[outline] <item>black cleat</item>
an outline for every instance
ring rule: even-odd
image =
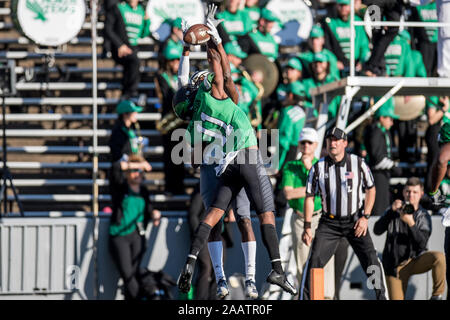
[[[190,291],[191,283],[193,275],[193,266],[187,263],[184,267],[178,279],[178,286],[179,290],[183,293],[187,293]]]
[[[432,204],[435,206],[443,207],[445,205],[446,197],[446,196],[441,194],[440,190],[436,190],[438,191],[434,194],[429,193],[428,195],[431,200]]]
[[[278,273],[274,270],[272,270],[268,276],[267,278],[267,282],[272,284],[277,285],[287,292],[291,294],[291,295],[295,295],[298,293],[296,289],[289,283],[285,275],[286,274],[280,274]]]

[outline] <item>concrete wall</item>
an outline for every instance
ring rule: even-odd
[[[92,257],[93,251],[93,219],[84,217],[63,217],[59,218],[3,218],[0,223],[0,299],[93,299],[94,265]],[[163,218],[159,227],[149,226],[147,231],[148,249],[144,257],[142,266],[154,271],[163,270],[169,274],[176,280],[185,260],[190,244],[189,229],[185,218]],[[100,290],[99,299],[122,299],[121,293],[118,289],[121,282],[108,252],[107,235],[109,221],[107,217],[99,218],[98,267]],[[374,299],[374,294],[367,288],[365,275],[350,247],[341,291],[341,299]],[[227,276],[238,273],[244,274],[244,260],[240,242],[240,235],[237,227],[234,223],[232,227],[234,246],[226,251],[225,270]],[[266,286],[265,279],[271,268],[267,253],[260,239],[259,221],[254,217],[253,225],[257,241],[257,287],[261,294]],[[430,273],[411,277],[407,299],[429,299],[432,286]],[[430,250],[443,251],[444,228],[440,222],[440,217],[433,217],[433,232],[428,246]],[[384,245],[385,236],[376,237],[372,234],[374,243],[380,255]],[[281,240],[282,219],[277,219],[277,229]],[[369,225],[371,230],[376,219],[371,217]],[[175,287],[172,293],[178,298],[178,293]],[[71,290],[75,285],[79,290]]]

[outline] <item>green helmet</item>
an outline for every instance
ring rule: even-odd
[[[189,121],[192,118],[194,101],[198,88],[194,88],[190,86],[184,86],[178,89],[173,98],[172,103],[173,109],[176,116],[183,120]]]

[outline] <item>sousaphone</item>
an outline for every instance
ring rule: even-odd
[[[399,116],[399,120],[406,121],[412,120],[417,118],[422,112],[425,107],[426,100],[424,96],[420,95],[416,96],[409,96],[409,100],[405,103],[405,96],[395,96],[394,99],[395,110],[395,114]]]
[[[270,61],[267,57],[261,54],[252,54],[245,59],[242,64],[251,76],[255,73],[259,72],[262,77],[261,85],[264,89],[264,94],[263,92],[262,98],[266,98],[274,91],[277,86],[279,78],[279,72],[277,67],[274,62]]]

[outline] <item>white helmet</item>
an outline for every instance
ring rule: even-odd
[[[207,70],[199,70],[201,71],[197,71],[190,77],[189,82],[189,86],[193,88],[198,88],[200,85],[201,81],[202,81],[211,73]]]

